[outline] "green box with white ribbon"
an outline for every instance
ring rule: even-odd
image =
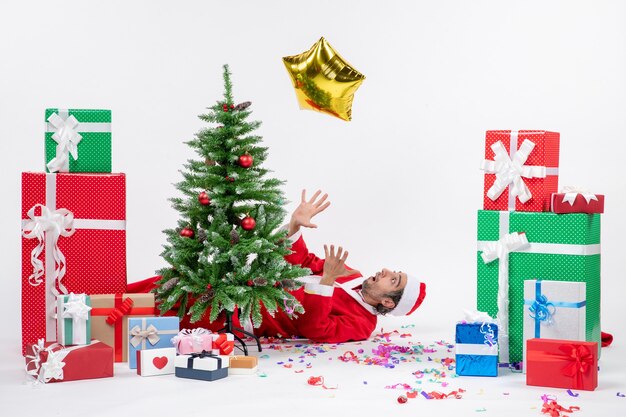
[[[92,172],[111,173],[112,168],[111,121],[111,111],[95,109],[64,109],[51,108],[45,110],[45,140],[46,172]]]
[[[586,316],[585,339],[600,344],[600,214],[563,214],[532,212],[489,211],[478,210],[477,296],[477,309],[499,319],[500,362],[522,362],[523,349],[524,281],[534,279],[557,281],[586,282]]]

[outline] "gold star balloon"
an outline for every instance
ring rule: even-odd
[[[301,109],[314,110],[330,114],[346,121],[351,121],[351,111],[354,94],[366,77],[355,69],[333,49],[331,45],[322,37],[311,49],[299,55],[283,57],[283,62],[292,80],[298,102]]]

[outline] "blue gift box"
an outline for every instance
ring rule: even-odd
[[[480,322],[478,323],[457,323],[456,328],[456,373],[460,376],[498,376],[498,329],[497,325],[493,323]]]
[[[136,350],[142,350],[172,347],[171,338],[179,332],[179,317],[144,317],[142,318],[128,318],[128,359],[130,369],[137,369],[137,359]]]

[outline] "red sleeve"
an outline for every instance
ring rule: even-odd
[[[294,252],[284,258],[293,265],[299,265],[311,269],[313,275],[322,275],[325,260],[318,257],[314,254],[309,252],[302,236],[297,241],[293,243],[291,249]]]
[[[320,285],[320,287],[326,287],[330,288],[330,296],[321,294],[316,294],[309,292],[305,289],[304,296],[301,302],[305,310],[305,317],[298,321],[298,328],[300,335],[319,343],[339,343],[351,341],[365,340],[369,338],[376,326],[376,317],[365,311],[361,315],[359,310],[355,311],[354,314],[342,314],[340,315],[332,314],[333,298],[332,293],[333,287]]]

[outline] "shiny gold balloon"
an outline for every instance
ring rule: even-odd
[[[333,115],[347,121],[351,120],[351,111],[354,94],[366,77],[355,69],[335,51],[329,43],[322,37],[310,50],[299,55],[283,57],[283,62],[292,80],[298,102],[301,109],[315,110]]]

